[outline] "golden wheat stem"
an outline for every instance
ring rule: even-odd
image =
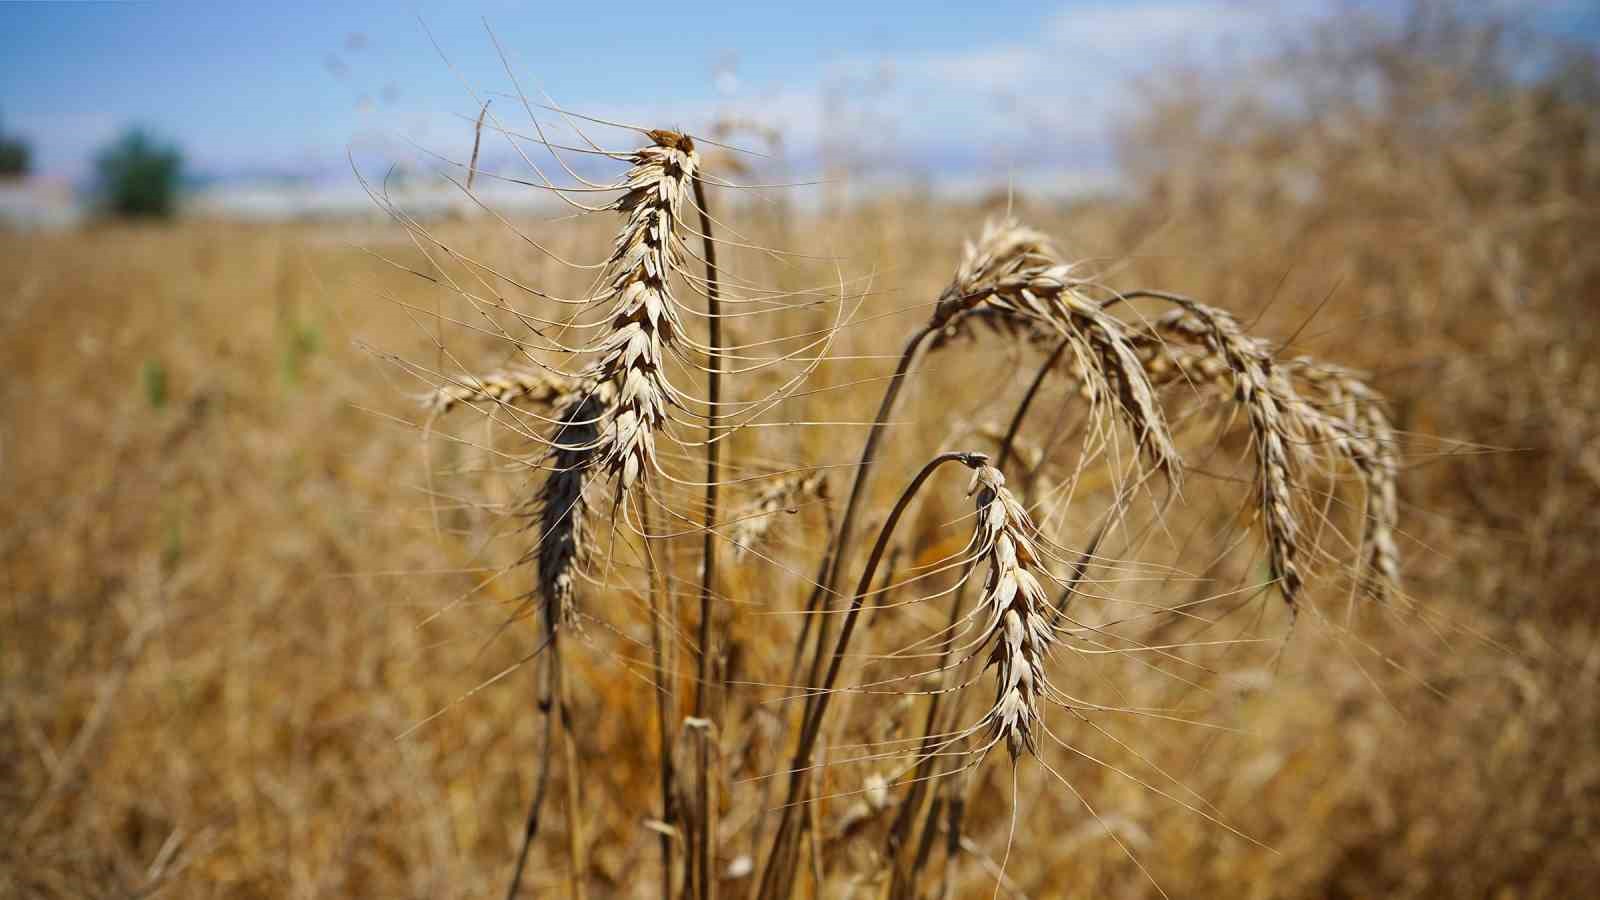
[[[703,182],[697,170],[692,179],[694,198],[698,208],[705,263],[708,334],[707,382],[705,519],[703,533],[698,642],[698,672],[693,710],[696,718],[705,718],[713,652],[711,628],[713,592],[716,578],[717,542],[715,530],[717,523],[718,489],[720,480],[718,427],[721,368],[721,325],[719,275],[716,257],[716,250]],[[714,834],[712,828],[713,815],[709,813],[700,817],[701,838],[693,844],[697,853],[691,863],[697,870],[700,898],[714,900],[716,892]],[[702,742],[715,740],[716,729],[710,727],[701,737]],[[703,783],[707,776],[703,766],[699,775]]]
[[[555,673],[555,687],[557,710],[560,717],[562,746],[566,771],[566,799],[567,807],[569,896],[577,900],[586,900],[586,853],[583,822],[584,818],[581,791],[582,772],[580,768],[569,683],[560,653],[561,645],[559,635],[551,642],[552,666]]]
[[[650,636],[652,667],[654,672],[661,804],[661,822],[670,829],[677,819],[673,791],[675,773],[672,750],[674,743],[673,727],[676,705],[675,682],[664,623],[676,620],[662,598],[663,588],[654,555],[646,539],[645,560],[650,610]],[[660,836],[662,859],[662,897],[669,897],[673,895],[674,842],[670,833],[664,831]],[[653,530],[648,497],[641,497],[640,504],[641,531],[648,536]]]

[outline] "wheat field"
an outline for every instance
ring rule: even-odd
[[[1066,203],[1015,192],[971,204],[901,192],[835,208],[728,186],[727,159],[671,131],[607,131],[619,189],[582,216],[504,218],[262,226],[209,222],[0,237],[0,476],[5,627],[0,633],[0,892],[17,897],[484,897],[507,893],[536,795],[540,814],[519,878],[520,896],[656,897],[1570,897],[1600,877],[1600,622],[1592,576],[1600,534],[1600,258],[1593,245],[1600,176],[1593,68],[1568,67],[1541,81],[1496,76],[1492,54],[1455,32],[1298,58],[1314,113],[1231,102],[1204,87],[1158,90],[1124,136],[1125,195]],[[1381,79],[1384,104],[1356,102],[1316,76],[1356,65]]]

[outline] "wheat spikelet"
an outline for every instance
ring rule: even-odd
[[[1058,338],[1070,340],[1075,359],[1083,372],[1085,387],[1094,399],[1110,398],[1154,464],[1175,481],[1181,477],[1181,462],[1154,391],[1125,326],[1078,290],[1088,282],[1076,276],[1073,265],[1060,262],[1052,246],[1039,233],[1010,221],[988,224],[978,242],[968,245],[953,280],[936,305],[932,325],[940,332],[960,331],[975,316],[1048,326]]]
[[[988,614],[979,646],[989,648],[988,666],[996,669],[997,684],[995,700],[983,720],[990,726],[995,742],[1004,739],[1013,758],[1035,748],[1034,723],[1039,718],[1038,697],[1048,688],[1044,666],[1055,640],[1045,612],[1050,608],[1044,590],[1030,570],[1041,566],[1032,538],[1034,530],[1024,510],[1005,486],[1004,475],[985,463],[975,471],[971,491],[976,494],[977,524],[975,541],[988,568],[978,606]]]
[[[735,546],[735,557],[741,557],[767,542],[779,520],[778,513],[791,512],[799,502],[806,499],[826,500],[828,496],[826,477],[820,472],[794,474],[778,479],[735,512],[729,535]]]
[[[533,500],[540,528],[540,538],[523,561],[536,561],[538,592],[545,601],[548,623],[573,624],[576,619],[576,578],[588,552],[587,517],[589,509],[584,492],[595,470],[600,424],[615,406],[616,387],[608,382],[586,382],[568,392],[556,405],[557,423],[552,430],[547,458],[549,473]]]
[[[1292,419],[1301,407],[1286,379],[1274,371],[1272,350],[1264,340],[1246,335],[1229,312],[1186,299],[1177,299],[1179,307],[1156,322],[1157,332],[1183,336],[1192,344],[1198,344],[1225,367],[1237,401],[1245,408],[1251,429],[1257,463],[1255,483],[1267,538],[1269,570],[1291,608],[1295,607],[1304,582],[1297,560],[1300,547],[1300,529],[1294,508],[1296,481],[1292,449],[1295,445]],[[1189,364],[1199,372],[1216,371],[1216,362],[1206,364],[1191,360]],[[1183,371],[1184,362],[1173,363],[1177,371]]]
[[[1396,436],[1382,399],[1359,374],[1347,369],[1300,356],[1283,364],[1286,372],[1306,386],[1306,393],[1316,393],[1320,402],[1307,404],[1302,416],[1313,436],[1322,439],[1351,462],[1362,475],[1366,488],[1362,563],[1366,590],[1379,599],[1399,581],[1399,554],[1395,539],[1398,516],[1397,483],[1399,464]]]
[[[552,406],[572,390],[577,381],[570,376],[542,369],[509,369],[478,376],[466,376],[458,382],[443,386],[423,397],[423,403],[433,415],[443,415],[463,404],[487,403],[508,404],[524,401],[543,406]]]
[[[977,294],[983,291],[985,285],[1025,270],[1047,267],[1060,262],[1061,255],[1047,236],[1012,219],[987,220],[977,241],[966,241],[952,282],[944,295],[959,297]],[[1019,318],[1006,310],[988,306],[950,307],[930,343],[931,349],[939,349],[955,339],[973,337],[974,326],[981,325],[1004,336],[1048,345],[1057,339],[1049,329],[1040,327],[1041,323]]]
[[[609,331],[593,351],[600,357],[591,374],[595,380],[613,382],[618,390],[615,402],[607,411],[596,453],[609,476],[619,480],[619,490],[626,490],[657,467],[655,440],[665,421],[668,404],[682,406],[682,397],[666,379],[664,354],[686,338],[671,291],[670,277],[677,265],[679,212],[690,191],[698,160],[691,139],[671,131],[651,131],[652,144],[636,151],[624,182],[625,191],[611,208],[626,214],[626,222],[617,237],[602,280],[603,291],[598,300],[611,302]]]
[[[1286,428],[1298,446],[1327,446],[1360,471],[1367,493],[1364,522],[1362,570],[1368,593],[1381,597],[1399,578],[1399,555],[1394,536],[1398,521],[1397,481],[1398,461],[1394,431],[1381,397],[1354,371],[1301,356],[1277,364],[1269,381],[1279,381],[1274,390]],[[1192,318],[1192,311],[1180,310],[1159,319],[1134,337],[1152,384],[1162,386],[1182,381],[1197,389],[1233,386],[1238,376],[1234,362],[1211,346],[1209,329]],[[1256,341],[1251,354],[1267,353],[1263,343]],[[1287,390],[1280,382],[1289,378]]]

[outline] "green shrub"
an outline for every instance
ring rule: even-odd
[[[5,135],[0,135],[0,178],[11,177],[20,177],[28,173],[30,166],[30,148],[20,139]]]
[[[182,154],[174,147],[160,142],[145,131],[135,128],[128,131],[96,156],[96,165],[100,197],[106,211],[115,216],[139,218],[168,217],[175,212],[177,191],[182,165]]]

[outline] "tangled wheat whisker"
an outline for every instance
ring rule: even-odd
[[[767,543],[780,521],[779,514],[793,511],[800,502],[813,499],[825,501],[829,498],[825,473],[819,471],[794,473],[775,480],[733,513],[729,537],[734,545],[736,558],[740,558]]]

